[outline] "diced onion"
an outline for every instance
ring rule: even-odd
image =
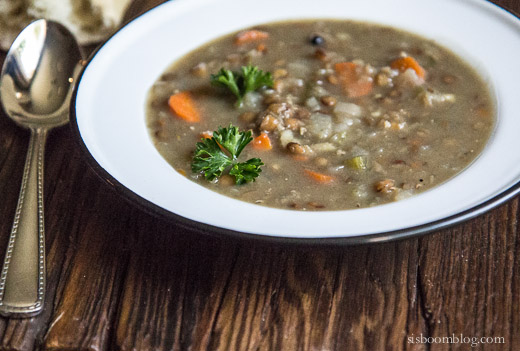
[[[317,99],[316,97],[311,97],[307,99],[305,103],[306,107],[307,107],[312,111],[318,111],[320,108],[320,103]]]
[[[291,130],[287,129],[285,130],[283,130],[280,134],[280,142],[283,148],[284,148],[291,142],[297,142],[297,140],[294,136],[293,132]]]
[[[333,110],[335,115],[341,118],[352,117],[361,117],[363,112],[362,108],[356,104],[343,102],[338,102],[335,106]]]
[[[320,97],[328,95],[330,95],[330,93],[324,88],[318,85],[317,85],[312,88],[312,94],[314,97]],[[315,98],[314,98],[316,101],[317,102],[319,101]],[[318,106],[319,108],[319,103]]]
[[[455,102],[456,99],[454,94],[433,93],[427,92],[429,91],[425,91],[419,95],[420,100],[421,99],[425,106],[429,106],[430,107],[437,103],[445,103],[447,102],[451,103]]]
[[[247,109],[254,109],[258,107],[261,103],[263,99],[263,95],[257,92],[249,92],[244,96],[243,103],[243,107]]]
[[[310,122],[307,127],[308,131],[316,136],[321,139],[327,138],[331,135],[332,131],[332,117],[328,115],[320,113],[313,113],[310,118]]]
[[[424,83],[424,79],[418,76],[415,70],[414,70],[410,68],[405,71],[398,76],[397,80],[399,85],[402,86],[419,86],[423,84]]]

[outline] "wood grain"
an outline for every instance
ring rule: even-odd
[[[46,307],[41,315],[30,319],[0,318],[0,350],[187,350],[200,351],[429,350],[520,350],[520,245],[518,222],[520,215],[518,198],[468,222],[430,235],[398,242],[348,247],[324,247],[277,245],[245,240],[201,235],[169,221],[151,216],[123,200],[87,167],[68,127],[52,132],[47,148],[45,192],[48,278]],[[2,113],[0,120],[0,253],[4,253],[18,194],[20,178],[29,134],[12,124]],[[469,343],[447,344],[409,343],[411,337],[438,338],[461,335],[467,337],[503,337],[504,344],[482,344],[472,348]],[[141,0],[133,4],[127,18],[132,18],[161,1]],[[514,0],[496,1],[520,12],[520,5]]]

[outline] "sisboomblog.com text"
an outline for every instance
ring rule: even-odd
[[[428,336],[424,336],[422,333],[418,335],[412,335],[407,337],[407,342],[410,344],[468,344],[472,347],[476,347],[482,344],[505,344],[505,337],[470,337],[462,335],[463,334],[457,335],[453,334],[450,336],[436,337]]]

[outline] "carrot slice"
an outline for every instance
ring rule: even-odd
[[[262,31],[252,29],[254,30],[249,30],[243,31],[239,33],[236,35],[234,43],[237,45],[241,45],[252,42],[266,39],[269,37],[269,33]]]
[[[332,182],[336,179],[332,176],[317,172],[306,169],[304,169],[305,174],[318,183],[327,184]]]
[[[408,57],[403,57],[392,61],[391,65],[390,65],[392,69],[397,69],[401,72],[403,72],[407,70],[408,69],[412,69],[416,72],[417,76],[423,79],[424,79],[426,75],[426,71],[425,70],[413,57],[407,56]]]
[[[272,149],[272,145],[269,137],[267,133],[261,133],[261,134],[253,139],[252,144],[252,145],[254,149],[267,151]]]
[[[180,92],[173,95],[171,95],[168,101],[168,104],[171,110],[175,115],[184,120],[191,123],[195,123],[200,122],[200,114],[190,93],[188,92]]]
[[[341,62],[335,64],[334,68],[337,74],[339,81],[342,85],[347,96],[354,98],[364,96],[369,94],[373,89],[373,81],[366,79],[369,77],[363,77],[360,71],[360,67],[356,64],[352,62]]]

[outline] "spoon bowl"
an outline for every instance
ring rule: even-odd
[[[39,313],[43,306],[45,291],[45,265],[43,201],[43,167],[45,143],[48,130],[67,123],[69,119],[69,107],[75,79],[81,67],[81,52],[72,34],[64,27],[58,23],[42,19],[31,23],[17,37],[7,54],[0,76],[0,99],[5,112],[16,124],[31,130],[31,137],[25,165],[18,204],[0,278],[0,314],[7,316],[27,317]]]
[[[17,37],[7,55],[2,71],[0,86],[0,92],[2,99],[2,104],[7,114],[18,124],[26,128],[45,126],[54,127],[67,123],[69,118],[68,110],[70,102],[72,79],[77,64],[81,58],[79,47],[68,30],[60,24],[46,20],[37,20],[31,24]]]

